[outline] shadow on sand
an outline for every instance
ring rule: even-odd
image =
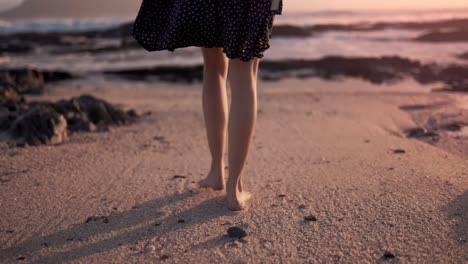
[[[217,197],[206,200],[181,212],[167,215],[159,210],[164,207],[171,206],[195,196],[190,192],[185,192],[143,203],[125,212],[113,213],[106,218],[99,218],[95,221],[73,225],[68,228],[46,236],[42,236],[30,239],[11,247],[0,251],[0,262],[10,262],[15,261],[21,256],[34,263],[58,263],[75,260],[80,258],[127,245],[133,245],[140,241],[147,241],[173,231],[223,216],[233,214],[225,208],[221,197]],[[46,248],[50,249],[54,248],[59,249],[50,254],[37,259],[33,254]],[[70,250],[70,244],[78,240],[81,245]],[[98,241],[86,242],[90,239],[99,235],[104,238]],[[181,218],[186,222],[180,223]],[[67,249],[60,250],[61,246]],[[108,234],[114,232],[118,235]]]
[[[466,191],[455,199],[450,202],[445,209],[447,213],[449,219],[455,220],[456,222],[454,226],[454,233],[453,235],[455,240],[456,240],[461,244],[468,244],[468,191]],[[468,253],[467,256],[468,258]]]

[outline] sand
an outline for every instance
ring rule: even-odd
[[[437,108],[437,114],[459,112],[468,95],[443,93],[430,93],[429,89],[408,81],[394,86],[374,86],[360,81],[328,82],[310,80],[291,80],[259,84],[259,115],[253,146],[245,172],[245,187],[255,195],[249,210],[238,213],[227,210],[222,193],[198,189],[196,184],[208,171],[210,160],[203,123],[200,84],[184,85],[132,83],[116,80],[94,80],[84,84],[62,84],[51,87],[48,94],[35,99],[54,100],[84,93],[90,93],[126,108],[134,108],[140,113],[152,111],[137,124],[116,128],[104,133],[78,133],[70,136],[70,141],[63,145],[17,148],[0,145],[0,263],[50,263],[69,262],[82,263],[347,263],[463,263],[468,261],[468,174],[467,135],[453,137],[445,133],[437,145],[406,138],[403,131],[422,122],[436,110],[404,111],[398,108],[403,105],[447,103],[447,107]],[[226,238],[226,230],[232,226],[240,226],[250,234],[242,240]],[[306,216],[314,216],[317,221],[304,221]],[[400,155],[394,150],[405,150]]]

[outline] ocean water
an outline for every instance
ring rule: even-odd
[[[304,59],[318,59],[327,56],[366,57],[375,56],[398,56],[421,61],[425,63],[454,64],[466,64],[468,61],[459,59],[457,55],[468,52],[468,42],[426,43],[411,41],[425,32],[417,30],[387,29],[364,32],[343,32],[333,31],[321,33],[307,38],[291,38],[273,37],[270,48],[265,54],[265,60]],[[179,49],[174,52],[162,51],[149,53],[143,49],[139,49],[117,52],[107,52],[94,54],[88,53],[52,55],[47,51],[47,47],[40,47],[34,54],[22,55],[0,55],[0,66],[7,67],[18,67],[26,65],[47,69],[62,69],[75,72],[83,72],[148,67],[160,65],[186,65],[198,64],[203,61],[198,47]],[[274,20],[276,24],[292,24],[302,26],[322,24],[344,24],[387,22],[422,22],[462,18],[468,18],[468,8],[466,9],[455,9],[388,11],[329,11],[294,13],[285,13]],[[113,27],[132,21],[132,18],[114,18],[48,20],[0,22],[0,34],[8,34],[22,32],[62,32],[105,29]]]

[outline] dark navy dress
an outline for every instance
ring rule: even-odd
[[[248,61],[256,57],[262,58],[264,52],[270,47],[269,42],[272,35],[272,28],[275,15],[281,15],[283,7],[282,0],[143,0],[140,10],[133,26],[132,35],[142,47],[149,51],[167,50],[172,51],[176,49],[193,46],[202,47],[221,47],[228,58]]]

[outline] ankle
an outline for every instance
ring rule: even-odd
[[[217,173],[223,173],[224,171],[224,166],[225,168],[224,162],[212,162],[211,164],[210,171]]]

